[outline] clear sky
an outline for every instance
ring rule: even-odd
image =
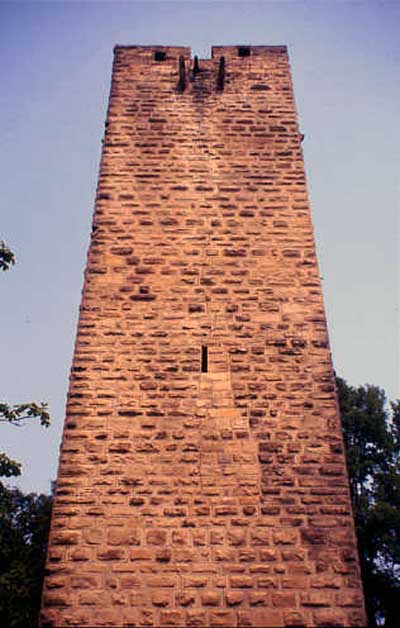
[[[112,52],[114,44],[158,44],[191,46],[193,54],[209,57],[212,44],[288,44],[301,127],[311,201],[335,370],[353,385],[369,383],[383,387],[391,398],[399,397],[399,237],[398,226],[399,201],[400,3],[383,1],[203,2],[147,2],[0,2],[1,109],[0,196],[0,236],[15,250],[18,262],[14,269],[0,275],[0,397],[11,403],[48,400],[54,422],[48,431],[35,425],[18,428],[0,426],[0,449],[24,462],[23,478],[18,484],[25,490],[48,491],[50,479],[55,479],[62,425],[90,227],[111,74]]]

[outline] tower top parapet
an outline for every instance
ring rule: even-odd
[[[211,60],[223,56],[231,60],[237,58],[255,57],[268,56],[272,54],[287,54],[287,46],[283,45],[255,45],[238,44],[234,45],[216,45],[211,47]],[[189,60],[192,56],[192,51],[190,47],[186,46],[168,46],[153,44],[155,45],[115,45],[114,52],[130,50],[134,54],[145,59],[153,58],[157,55],[159,61],[175,61],[181,57]]]

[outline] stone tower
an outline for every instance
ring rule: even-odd
[[[43,599],[42,622],[43,627],[78,626],[257,626],[363,626],[365,617],[336,393],[307,193],[303,159],[286,47],[278,46],[215,46],[209,60],[191,60],[189,47],[117,46],[115,56],[111,91],[61,452]]]

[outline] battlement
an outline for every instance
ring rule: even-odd
[[[211,53],[213,58],[223,56],[229,60],[259,57],[264,57],[274,55],[287,55],[287,46],[277,45],[217,45],[211,47]]]
[[[220,55],[224,55],[230,58],[252,56],[259,56],[273,54],[278,54],[287,53],[287,46],[283,45],[257,45],[237,44],[235,45],[216,45],[211,47],[211,58]],[[122,45],[116,44],[113,51],[119,51],[128,50],[133,51],[142,57],[151,56],[158,51],[166,54],[167,59],[175,59],[183,56],[189,59],[192,55],[191,48],[186,46],[166,46],[154,44],[155,45]]]
[[[189,47],[179,46],[144,45],[145,46],[133,45],[135,46],[116,45],[114,48],[114,54],[117,58],[118,55],[127,55],[143,61],[165,62],[169,63],[178,61],[180,57],[190,60],[191,56],[191,50]]]
[[[142,61],[159,63],[163,62],[170,63],[176,62],[181,58],[187,61],[194,59],[198,55],[192,55],[192,51],[190,47],[182,46],[165,46],[155,45],[132,46],[128,45],[116,45],[114,48],[114,55],[126,55]],[[207,58],[198,58],[199,62],[219,61],[222,56],[229,61],[259,60],[270,57],[273,55],[287,55],[288,51],[286,46],[274,45],[256,45],[254,46],[237,44],[239,45],[217,45],[211,47],[211,57]]]
[[[241,90],[245,93],[252,88],[252,83],[248,81],[249,78],[260,83],[268,75],[269,86],[264,89],[286,90],[290,91],[288,54],[286,46],[277,46],[219,45],[211,47],[211,57],[204,59],[193,56],[190,47],[176,46],[145,45],[147,46],[115,46],[114,51],[114,82],[131,82],[133,75],[142,76],[146,81],[148,88],[176,90],[181,93],[190,93],[205,96],[218,92]]]

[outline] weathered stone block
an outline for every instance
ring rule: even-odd
[[[171,626],[173,627],[178,626],[185,626],[185,616],[183,612],[179,611],[174,611],[160,611],[160,626]]]
[[[204,626],[207,626],[207,616],[206,612],[199,610],[191,610],[186,612],[186,625],[189,626],[199,628],[204,628]]]
[[[235,616],[234,612],[228,610],[220,611],[210,611],[209,616],[209,626],[219,628],[219,627],[224,628],[222,627],[228,628],[235,625]]]
[[[241,605],[245,598],[245,596],[243,592],[239,591],[227,591],[225,595],[227,606],[237,606]]]
[[[151,531],[147,533],[147,535],[146,539],[148,544],[153,545],[163,545],[166,543],[167,539],[167,534],[165,530],[151,530]]]
[[[154,591],[151,596],[151,600],[153,605],[159,607],[165,607],[169,606],[172,600],[172,595],[164,591]]]
[[[280,628],[284,626],[282,612],[268,608],[253,608],[253,609],[244,611],[240,610],[238,612],[238,626],[243,627],[247,626],[257,628]]]
[[[217,591],[213,590],[203,590],[200,595],[200,599],[203,606],[219,606],[221,602],[221,593]]]
[[[254,579],[249,576],[243,575],[239,575],[241,576],[232,576],[230,579],[230,583],[232,588],[234,589],[239,588],[239,589],[248,588],[252,588],[254,585]]]

